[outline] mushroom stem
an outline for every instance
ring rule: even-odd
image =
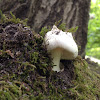
[[[61,50],[58,48],[56,49],[51,52],[51,57],[53,58],[54,68],[53,66],[52,70],[55,71],[59,72],[60,71],[60,67],[59,67],[61,55]]]

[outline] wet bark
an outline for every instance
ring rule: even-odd
[[[62,22],[66,23],[66,30],[72,27],[78,26],[79,27],[77,31],[72,35],[74,36],[77,43],[81,48],[79,51],[79,53],[83,58],[85,55],[85,48],[87,41],[87,32],[89,16],[90,0],[12,0],[0,0],[0,9],[5,13],[9,13],[9,11],[12,11],[16,16],[17,17],[23,19],[27,17],[29,19],[28,24],[29,25],[33,28],[35,32],[39,32],[40,31],[42,27],[47,26],[52,26],[56,21],[61,20],[62,20]]]

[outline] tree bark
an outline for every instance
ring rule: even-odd
[[[0,8],[3,12],[4,13],[9,13],[9,11],[12,11],[16,16],[17,17],[22,19],[27,18],[29,19],[28,24],[29,25],[33,28],[35,32],[39,32],[40,31],[42,27],[47,26],[51,26],[57,21],[62,20],[62,22],[66,23],[66,29],[72,28],[73,27],[78,26],[78,30],[73,35],[77,43],[81,48],[79,51],[79,53],[83,58],[85,55],[85,49],[87,41],[87,34],[88,26],[89,14],[90,4],[90,0],[12,0],[0,0]]]

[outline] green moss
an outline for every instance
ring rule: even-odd
[[[30,57],[31,63],[37,63],[37,60],[40,58],[38,57],[39,53],[37,52],[32,52],[34,53],[30,54]]]
[[[11,81],[6,82],[4,81],[0,81],[0,84],[2,87],[0,91],[0,95],[4,96],[0,98],[2,100],[6,100],[6,99],[11,100],[15,99],[18,100],[18,98],[21,98],[21,100],[25,100],[23,99],[27,98],[27,100],[43,100],[47,99],[56,100],[66,100],[67,97],[67,100],[96,100],[97,97],[100,98],[100,76],[97,74],[89,70],[87,65],[86,61],[82,59],[79,57],[73,62],[75,66],[75,79],[73,81],[73,87],[65,90],[63,90],[60,88],[55,88],[54,83],[55,83],[59,81],[58,79],[52,78],[51,83],[50,81],[48,85],[49,91],[49,95],[47,95],[48,93],[47,86],[46,77],[36,76],[34,77],[38,77],[34,80],[34,82],[29,83],[34,85],[33,86],[32,88],[27,84],[19,81],[15,81],[9,82]],[[24,62],[26,63],[21,63],[22,66],[27,66],[33,67],[35,66],[31,66],[28,62]],[[36,94],[38,94],[38,96],[33,96]],[[25,68],[25,70],[28,70],[26,67]],[[25,71],[23,72],[27,73]],[[28,75],[29,74],[25,75],[28,76]],[[30,73],[29,71],[27,72]],[[40,81],[43,80],[45,81]]]
[[[63,31],[66,31],[66,24],[61,22],[63,21],[62,20],[58,20],[60,21],[55,22],[55,24],[58,28],[59,29]],[[39,33],[44,39],[45,34],[52,29],[50,28],[52,27],[43,27]],[[67,32],[69,32],[73,33],[77,31],[78,30],[78,26],[74,27],[73,27],[67,30]]]
[[[74,60],[75,70],[75,74],[76,76],[74,81],[73,82],[75,85],[75,87],[71,89],[70,88],[71,92],[75,93],[74,94],[76,93],[77,100],[90,100],[88,99],[92,100],[96,100],[97,97],[100,98],[100,84],[97,83],[100,82],[100,75],[96,74],[98,73],[92,72],[89,68],[88,70],[88,65],[86,61],[82,59],[80,58],[82,57],[78,57],[76,60],[75,62]]]
[[[7,50],[5,52],[4,50],[0,50],[0,58],[3,58],[5,60],[13,57],[13,55],[11,54],[12,53]]]
[[[72,81],[72,84],[69,88],[67,85],[62,79],[57,76],[57,73],[52,71],[51,69],[53,66],[52,59],[50,58],[48,53],[46,49],[42,44],[43,44],[43,37],[38,34],[36,34],[33,32],[29,30],[30,31],[24,31],[23,26],[20,29],[17,25],[19,31],[17,32],[19,33],[15,38],[14,36],[9,33],[8,37],[11,35],[12,39],[1,35],[4,33],[0,34],[0,83],[0,100],[96,100],[96,98],[100,99],[100,75],[97,74],[89,69],[88,66],[87,62],[84,60],[79,56],[73,61],[74,69],[74,77]],[[44,34],[45,28],[41,34]],[[3,26],[4,24],[6,28],[6,23],[5,25],[3,21]],[[14,15],[13,18],[15,19]],[[16,24],[12,24],[15,25],[16,27]]]
[[[47,27],[43,27],[39,33],[43,38],[47,32],[50,31],[50,27],[49,30]]]
[[[27,18],[24,20],[22,20],[18,18],[17,19],[15,15],[12,14],[14,13],[10,12],[11,18],[10,18],[6,16],[5,17],[5,13],[4,15],[0,9],[0,17],[1,15],[0,23],[6,23],[10,22],[15,23],[15,24],[20,23],[26,26],[27,26],[27,23],[28,19]]]
[[[9,82],[2,81],[4,82],[0,81],[1,89],[0,87],[0,91],[1,97],[0,95],[1,99],[0,100],[13,100],[17,99],[20,95],[21,93],[19,87],[14,84],[15,83],[11,82],[7,81]]]
[[[67,32],[69,32],[73,33],[77,31],[78,30],[78,26],[74,27],[73,27],[67,30]]]

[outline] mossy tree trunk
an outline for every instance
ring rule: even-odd
[[[62,22],[66,23],[66,29],[68,29],[72,27],[78,26],[79,27],[76,33],[73,34],[75,38],[77,43],[81,48],[79,52],[79,53],[83,58],[85,55],[85,48],[87,41],[87,32],[89,16],[90,0],[12,0],[0,0],[0,8],[3,12],[4,13],[9,13],[9,11],[11,11],[18,17],[22,19],[26,18],[27,17],[29,19],[28,24],[29,25],[36,31],[34,32],[38,32],[40,31],[42,27],[47,26],[51,26],[57,21],[62,20]]]

